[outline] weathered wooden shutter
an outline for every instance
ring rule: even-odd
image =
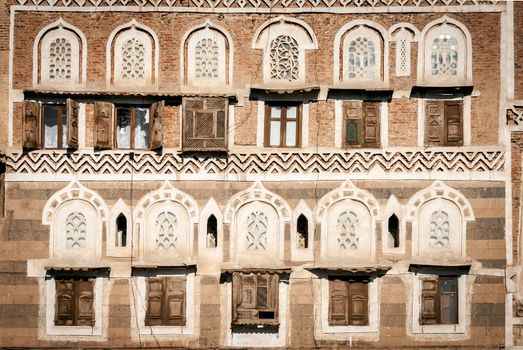
[[[64,325],[69,326],[74,325],[75,313],[75,301],[74,282],[70,281],[56,280],[55,284],[56,286],[56,293],[55,316],[55,325]]]
[[[349,316],[348,283],[344,281],[337,280],[329,281],[329,325],[336,326],[344,326],[349,324]]]
[[[267,275],[268,281],[267,304],[267,311],[262,313],[261,311],[259,314],[259,318],[264,319],[271,319],[277,322],[278,318],[279,296],[279,275],[275,273],[271,275]]]
[[[444,110],[444,101],[426,101],[426,116],[425,139],[425,146],[439,146],[444,144],[443,132],[444,118],[443,110]]]
[[[159,101],[151,105],[150,112],[150,116],[151,120],[150,127],[151,134],[150,141],[150,149],[155,150],[161,148],[163,144],[163,118],[165,101]]]
[[[79,147],[78,134],[79,108],[80,108],[79,103],[71,99],[67,99],[67,143],[68,147],[76,149]]]
[[[175,277],[170,278],[166,278],[166,294],[167,316],[166,322],[163,324],[181,326],[185,326],[186,322],[185,304],[186,292],[185,288],[186,282],[185,278]]]
[[[422,287],[421,298],[421,304],[420,317],[419,321],[421,325],[427,325],[436,324],[438,321],[438,289],[438,282],[437,278],[432,278],[430,279],[423,279],[421,282]]]
[[[353,282],[349,283],[350,291],[349,297],[350,299],[350,325],[368,325],[368,284],[361,282]]]
[[[94,140],[94,144],[95,148],[102,149],[108,149],[112,148],[113,142],[112,143],[113,135],[113,104],[106,102],[101,102],[97,101],[95,104],[95,119]]]
[[[439,281],[439,285],[440,307],[439,306],[440,314],[440,324],[458,324],[458,285],[456,277],[440,277]]]
[[[226,136],[227,120],[228,100],[225,98],[185,98],[184,103],[183,138],[183,143],[182,147],[184,151],[223,151],[227,149]]]
[[[361,146],[362,140],[362,121],[363,117],[362,108],[362,101],[345,101],[343,106],[344,116],[345,143],[345,145],[350,146]]]
[[[380,127],[379,120],[380,122],[379,109],[379,103],[373,102],[364,102],[362,106],[363,114],[364,125],[363,132],[363,147],[374,147],[376,148],[380,146]]]
[[[41,122],[41,105],[39,102],[31,101],[24,101],[23,108],[23,148],[30,149],[36,149],[40,147],[41,132],[40,128]]]
[[[162,314],[164,297],[163,278],[148,278],[147,281],[147,289],[146,293],[147,297],[147,307],[145,319],[145,325],[147,326],[162,325]]]
[[[76,309],[77,313],[76,317],[77,321],[76,324],[80,326],[90,326],[94,325],[93,294],[93,281],[76,281],[76,287],[75,296],[77,304],[77,308]]]
[[[241,274],[237,272],[234,272],[232,276],[232,322],[233,324],[238,322],[238,307],[241,307],[242,301],[242,281]]]
[[[463,106],[461,101],[446,101],[445,104],[445,123],[446,145],[451,146],[459,146],[463,145],[463,121],[462,114]]]

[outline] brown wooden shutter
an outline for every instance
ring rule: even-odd
[[[366,147],[376,147],[376,148],[380,146],[380,127],[379,120],[380,122],[379,109],[379,103],[373,102],[364,102],[362,107],[363,111],[364,126],[363,131],[363,146]]]
[[[444,118],[444,101],[426,101],[426,116],[425,139],[425,146],[439,146],[444,144],[443,132]]]
[[[163,281],[162,278],[148,278],[147,281],[147,289],[146,293],[147,299],[147,307],[145,319],[145,325],[147,326],[162,325],[162,315],[164,295]]]
[[[150,143],[150,149],[155,150],[161,148],[163,144],[163,118],[165,101],[159,101],[151,105],[150,112],[151,124],[150,122],[151,127],[150,128],[151,132]]]
[[[353,282],[349,283],[350,289],[350,322],[351,325],[368,325],[368,284],[360,282]]]
[[[68,281],[56,280],[55,284],[56,286],[56,293],[55,316],[55,325],[64,326],[70,326],[74,325],[75,311],[75,304],[74,281]]]
[[[438,309],[439,311],[438,302],[438,282],[437,278],[433,278],[429,279],[423,279],[421,282],[422,286],[421,301],[421,306],[419,323],[422,325],[427,325],[436,324],[438,321]]]
[[[362,121],[363,117],[362,108],[362,101],[345,101],[343,105],[345,139],[344,143],[348,146],[361,146],[362,142]]]
[[[276,322],[278,320],[279,298],[279,275],[277,274],[273,274],[269,276],[268,304],[268,309],[273,311],[273,318]]]
[[[232,276],[232,322],[233,324],[237,322],[238,320],[238,307],[240,307],[242,302],[242,279],[240,273],[236,272],[234,272]]]
[[[94,142],[95,148],[102,149],[108,149],[112,148],[113,142],[112,143],[113,133],[113,104],[106,102],[101,102],[97,101],[95,104],[95,119]]]
[[[67,144],[69,148],[78,149],[79,145],[78,136],[78,132],[79,110],[80,107],[79,103],[71,99],[67,99]]]
[[[168,325],[185,326],[186,322],[185,304],[186,294],[186,282],[185,278],[175,277],[170,278],[166,278],[166,302],[167,308],[166,318],[166,322],[163,323]]]
[[[459,146],[463,145],[463,118],[462,116],[463,106],[461,101],[446,101],[445,104],[445,113],[446,145],[451,146]]]
[[[183,129],[183,145],[182,147],[184,151],[223,151],[227,149],[226,136],[227,122],[228,100],[225,98],[185,98],[183,105],[184,112]]]
[[[337,280],[329,281],[329,325],[334,326],[344,326],[349,324],[348,283],[344,281]]]
[[[94,326],[93,293],[93,281],[76,281],[76,291],[75,296],[77,304],[77,309],[76,307],[77,315],[76,314],[77,323],[76,324],[80,326]]]
[[[24,101],[23,108],[23,148],[30,149],[37,149],[40,147],[41,131],[40,133],[41,117],[41,105],[39,102],[31,101]]]

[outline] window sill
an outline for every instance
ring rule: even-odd
[[[359,333],[357,334],[366,333],[377,333],[378,331],[377,326],[373,325],[359,326],[330,326],[330,325],[323,328],[323,333],[326,334],[352,333]]]
[[[414,325],[413,330],[413,334],[461,334],[465,333],[465,329],[464,325],[456,324],[449,325],[445,325],[441,324],[442,325]]]
[[[192,336],[193,334],[192,329],[186,326],[143,326],[145,327],[140,327],[139,332],[140,335],[177,335]]]

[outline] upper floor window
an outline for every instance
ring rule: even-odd
[[[270,78],[276,80],[292,81],[299,79],[299,49],[298,42],[293,37],[286,35],[279,35],[270,43]]]
[[[301,143],[301,105],[296,103],[267,103],[265,106],[265,147],[300,147]]]
[[[146,305],[145,326],[186,326],[186,277],[156,277],[154,278],[146,278]]]
[[[343,105],[344,121],[344,143],[346,147],[380,147],[380,104],[375,102],[349,101],[345,101]]]
[[[458,100],[446,101],[435,101],[426,101],[425,108],[425,118],[426,122],[425,143],[426,146],[459,146],[463,145],[463,102]]]
[[[46,104],[42,105],[43,113],[43,125],[42,132],[43,148],[67,148],[66,138],[67,126],[67,115],[65,106],[61,105],[49,105]]]
[[[132,107],[116,107],[115,132],[116,148],[125,149],[147,149],[149,145],[148,135],[149,136],[149,108],[130,106]]]

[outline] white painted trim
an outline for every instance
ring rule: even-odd
[[[291,255],[291,261],[312,261],[314,258],[314,231],[315,225],[313,212],[302,198],[293,211],[293,216],[290,233]],[[297,249],[297,221],[300,215],[304,215],[308,221],[308,237],[307,248]]]
[[[388,147],[389,142],[388,135],[389,125],[388,104],[387,102],[382,102],[380,105],[380,148],[383,148]]]
[[[343,129],[343,101],[339,100],[335,100],[334,103],[335,120],[334,121],[334,147],[339,148],[343,147],[342,146],[343,140],[342,141]]]
[[[382,226],[382,233],[381,237],[382,245],[382,250],[384,254],[405,254],[406,248],[406,210],[405,206],[400,204],[397,198],[392,194],[387,201],[382,211],[383,215]],[[392,213],[396,215],[399,221],[399,247],[389,247],[387,243],[388,239],[388,221]]]
[[[199,259],[208,259],[222,262],[223,250],[223,216],[222,212],[213,197],[211,197],[205,206],[201,209],[198,228],[199,228],[198,246]],[[215,216],[217,223],[217,236],[216,247],[212,248],[207,247],[207,221],[211,214]],[[213,273],[213,270],[209,264],[202,264],[199,267],[199,274]],[[208,267],[211,270],[206,271]]]
[[[421,98],[417,100],[417,146],[425,148],[424,144],[425,132],[425,100]]]
[[[132,252],[133,232],[132,212],[128,205],[121,198],[111,207],[109,222],[109,229],[106,235],[106,246],[107,256],[120,257],[131,257]],[[116,220],[120,213],[126,217],[127,223],[127,240],[126,247],[116,246],[116,239],[117,231]]]
[[[506,80],[507,94],[507,99],[514,99],[515,93],[515,85],[514,61],[515,57],[514,46],[514,8],[513,1],[507,1],[506,4],[507,7],[506,12],[501,14],[501,36],[500,40],[502,57],[501,55],[500,63],[502,67],[501,71],[505,73]],[[506,72],[503,68],[504,63],[506,66]],[[503,79],[500,84],[503,88]],[[506,47],[503,47],[505,43]]]
[[[86,128],[87,130],[86,123],[86,104],[84,103],[80,103],[79,106],[80,106],[79,110],[78,121],[78,137],[79,145],[78,145],[81,150],[86,148]]]
[[[404,27],[401,27],[391,40],[396,42],[395,63],[395,75],[398,77],[411,76],[411,50],[412,52],[411,43],[414,41],[413,38],[415,35]],[[401,49],[401,42],[405,40],[405,49],[406,53],[405,60],[406,61],[405,70],[401,70],[401,56],[402,58]],[[389,33],[393,32],[389,28]]]
[[[310,125],[309,120],[310,103],[304,103],[302,106],[302,112],[301,129],[300,131],[302,135],[301,138],[301,147],[309,147],[309,129]]]
[[[505,235],[506,265],[510,266],[514,264],[513,247],[513,231],[512,198],[512,146],[511,142],[505,142],[505,162],[504,181],[506,190],[505,191]],[[505,129],[504,133],[509,141],[510,139],[510,131]],[[522,260],[521,258],[518,264],[521,264]],[[519,253],[521,255],[521,247]]]
[[[420,33],[419,29],[417,27],[410,23],[406,22],[402,22],[394,24],[390,27],[388,31],[389,35],[389,41],[396,41],[399,33],[394,34],[399,28],[400,30],[404,28],[410,31],[411,31],[412,37],[412,41],[416,42],[419,41]]]
[[[235,106],[233,105],[229,105],[228,112],[228,120],[227,122],[228,124],[227,128],[228,132],[227,139],[228,148],[230,151],[233,147],[234,149],[235,141],[236,130],[235,117]]]
[[[259,147],[264,147],[264,130],[265,108],[265,102],[263,101],[258,101],[257,106],[257,123],[256,146]]]
[[[293,24],[303,28],[310,40],[310,43],[300,43],[300,50],[302,44],[304,49],[318,49],[318,43],[314,31],[311,26],[304,21],[300,19],[291,17],[284,16],[280,16],[268,20],[258,27],[253,36],[251,47],[254,49],[266,49],[266,42],[260,42],[260,37],[265,30],[269,27],[276,24],[280,23]]]
[[[8,107],[7,105],[8,113],[7,127],[8,137],[8,147],[13,147],[13,139],[14,133],[13,120],[14,116],[13,95],[13,73],[14,51],[14,40],[15,14],[17,6],[10,6],[9,38],[9,51],[8,84]],[[23,5],[19,7],[24,8]]]

